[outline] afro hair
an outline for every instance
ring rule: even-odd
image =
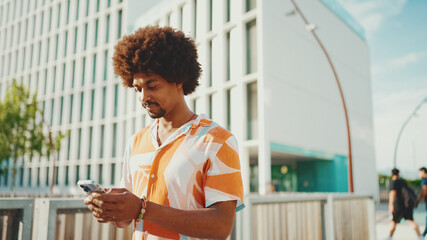
[[[125,36],[119,41],[115,47],[115,52],[113,57],[114,73],[122,78],[123,85],[127,87],[133,87],[133,75],[139,73],[150,74],[154,73],[161,76],[170,83],[174,82],[183,86],[184,96],[193,92],[199,84],[198,80],[201,73],[201,68],[199,63],[197,50],[194,41],[190,38],[185,36],[183,32],[175,30],[170,27],[148,26],[138,29],[135,33]]]

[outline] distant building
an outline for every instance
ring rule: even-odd
[[[46,110],[46,116],[51,118],[54,131],[71,129],[71,137],[63,141],[63,148],[56,164],[59,174],[57,191],[67,194],[76,192],[75,183],[78,178],[91,178],[105,185],[116,185],[120,178],[122,155],[126,141],[135,131],[147,125],[151,120],[140,107],[133,92],[123,88],[112,72],[111,58],[116,40],[125,33],[125,26],[129,26],[130,31],[148,24],[168,25],[180,29],[196,39],[203,71],[201,85],[195,93],[187,97],[188,103],[195,112],[205,114],[233,132],[238,139],[245,191],[267,193],[274,185],[275,191],[324,192],[348,192],[348,156],[346,125],[338,89],[325,56],[288,0],[263,1],[259,0],[177,0],[163,1],[138,17],[128,18],[127,12],[142,7],[137,0],[119,1],[98,1],[71,1],[69,24],[65,24],[67,13],[67,1],[46,1],[46,5],[27,8],[24,1],[24,16],[18,14],[20,1],[3,1],[0,5],[0,13],[17,11],[14,17],[2,14],[0,33],[0,58],[5,66],[0,66],[0,97],[4,96],[5,86],[14,77],[38,88]],[[309,21],[316,26],[316,31],[332,58],[341,81],[349,113],[353,152],[353,174],[355,191],[376,194],[378,190],[373,139],[372,106],[368,48],[362,28],[333,0],[297,1]],[[27,161],[18,172],[18,191],[48,192],[47,175],[49,164],[46,159]],[[16,35],[36,15],[36,36],[23,41]],[[48,17],[52,8],[56,20],[58,5],[62,6],[62,22],[56,27],[55,21],[45,20],[45,25],[38,19],[42,16]],[[32,65],[28,62],[21,63],[40,43],[42,47],[40,63],[38,52],[31,59]],[[55,53],[56,35],[60,36],[59,54]],[[8,191],[4,179],[8,177],[2,177],[0,191]],[[88,24],[88,38],[84,37],[86,24]],[[14,39],[10,40],[13,29],[17,28]],[[49,21],[54,25],[51,30],[47,30]],[[50,51],[42,50],[50,44]],[[77,18],[75,9],[81,9]],[[91,5],[86,14],[87,3]],[[63,40],[68,33],[68,42]],[[75,31],[78,37],[75,42]]]

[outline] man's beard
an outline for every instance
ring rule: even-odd
[[[163,117],[165,115],[166,111],[162,108],[160,106],[158,103],[154,102],[146,101],[148,102],[142,103],[142,105],[146,110],[146,106],[149,105],[157,105],[159,109],[158,112],[151,112],[147,110],[148,115],[152,118],[155,119]]]

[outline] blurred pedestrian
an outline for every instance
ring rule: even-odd
[[[421,193],[418,199],[417,204],[417,205],[422,201],[424,200],[426,205],[426,211],[427,209],[427,168],[423,167],[419,169],[419,176],[421,179]],[[424,238],[427,234],[427,213],[426,215],[426,225],[423,234],[422,234]]]
[[[397,225],[403,217],[407,221],[409,225],[413,227],[416,233],[420,240],[424,240],[419,230],[418,226],[413,220],[413,207],[405,207],[404,197],[402,193],[403,188],[407,187],[406,181],[401,178],[400,174],[398,169],[394,168],[391,172],[392,172],[392,181],[390,185],[389,198],[389,213],[392,215],[392,219],[390,223],[390,231],[389,236],[384,240],[391,240],[394,234]]]

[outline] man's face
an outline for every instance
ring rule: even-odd
[[[423,170],[419,170],[419,176],[420,178],[424,178],[425,176],[425,172]]]
[[[142,105],[147,111],[147,112],[151,118],[159,118],[163,117],[174,108],[175,105],[182,96],[182,90],[181,85],[177,85],[176,83],[171,83],[167,82],[164,78],[159,75],[155,74],[147,74],[139,73],[134,75],[133,85],[135,90],[138,94],[138,98]]]

